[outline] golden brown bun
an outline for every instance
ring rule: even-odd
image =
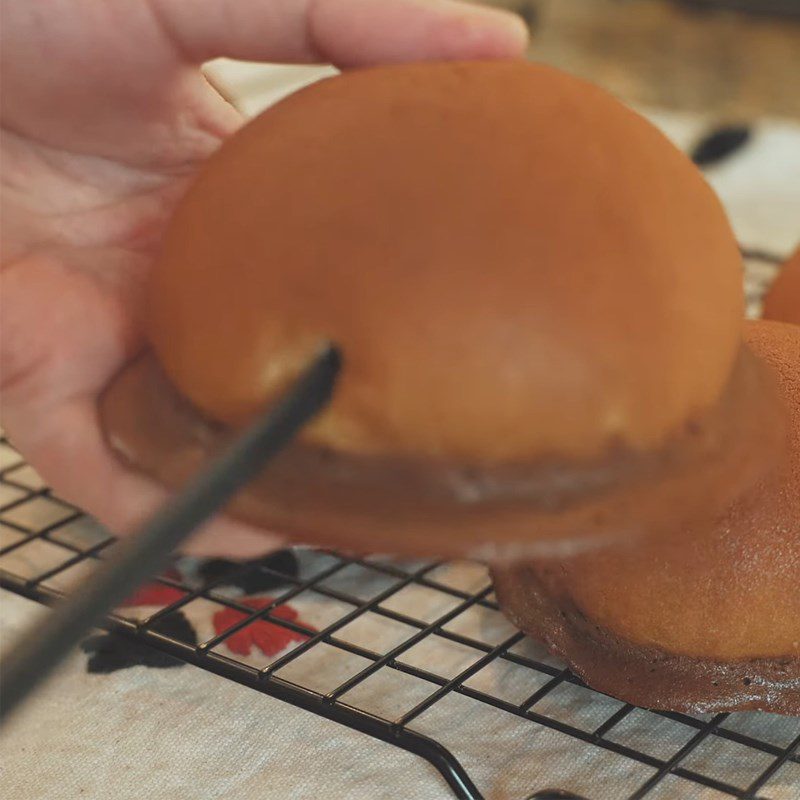
[[[774,469],[715,522],[691,529],[690,535],[627,543],[573,559],[535,562],[494,571],[500,604],[517,624],[547,642],[591,685],[633,703],[682,710],[729,710],[756,708],[800,714],[800,327],[774,322],[748,322],[745,337],[752,350],[774,370],[789,416],[788,449]]]
[[[800,249],[799,247],[783,266],[781,271],[770,289],[765,301],[763,314],[764,318],[792,323],[800,325]]]
[[[719,400],[738,352],[743,301],[739,253],[720,204],[695,167],[650,124],[598,88],[546,66],[515,61],[406,65],[351,72],[308,87],[270,109],[227,142],[203,170],[177,210],[149,289],[149,336],[170,380],[212,419],[237,424],[250,416],[289,379],[323,339],[336,341],[344,353],[345,368],[331,409],[305,434],[305,441],[356,454],[442,458],[474,464],[527,461],[543,456],[596,460],[613,444],[635,450],[654,449]]]

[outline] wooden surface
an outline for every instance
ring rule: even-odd
[[[521,12],[529,21],[533,30],[532,58],[550,63],[604,85],[628,102],[667,109],[697,111],[731,119],[752,119],[767,115],[800,118],[800,21],[731,11],[696,11],[666,0],[482,0],[488,4],[506,7]]]

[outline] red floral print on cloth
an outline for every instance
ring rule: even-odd
[[[188,592],[184,590],[156,582],[150,582],[143,585],[136,590],[133,595],[125,600],[120,607],[157,606],[165,607],[185,597]],[[170,568],[164,572],[163,577],[179,582],[182,580],[181,576],[174,568]]]
[[[290,643],[304,641],[308,636],[264,619],[259,619],[242,628],[224,640],[229,650],[238,655],[249,656],[254,646],[266,656],[274,656],[286,648]],[[226,608],[214,614],[213,621],[215,632],[220,635],[247,617],[247,613],[231,608]],[[273,617],[295,622],[310,630],[316,629],[299,619],[298,613],[293,607],[283,604],[272,609],[269,615]],[[238,602],[256,610],[265,608],[275,601],[271,598],[242,598]]]

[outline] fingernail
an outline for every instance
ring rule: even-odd
[[[428,0],[425,4],[453,20],[453,26],[450,32],[452,46],[459,48],[473,44],[480,49],[475,56],[520,56],[528,46],[530,35],[525,21],[518,15],[507,10],[477,5],[456,0]]]
[[[483,19],[486,23],[494,26],[500,32],[504,33],[508,38],[509,42],[515,43],[521,50],[528,45],[530,37],[530,31],[526,22],[520,15],[509,10],[482,6],[474,6],[473,8],[478,11],[478,17]]]

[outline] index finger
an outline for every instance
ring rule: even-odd
[[[511,57],[521,55],[528,41],[527,28],[519,17],[508,12],[450,0],[210,0],[188,3],[183,0],[151,0],[150,6],[175,47],[185,59],[198,63],[222,56],[236,59],[290,63],[332,63],[340,67],[419,60],[465,59]]]

